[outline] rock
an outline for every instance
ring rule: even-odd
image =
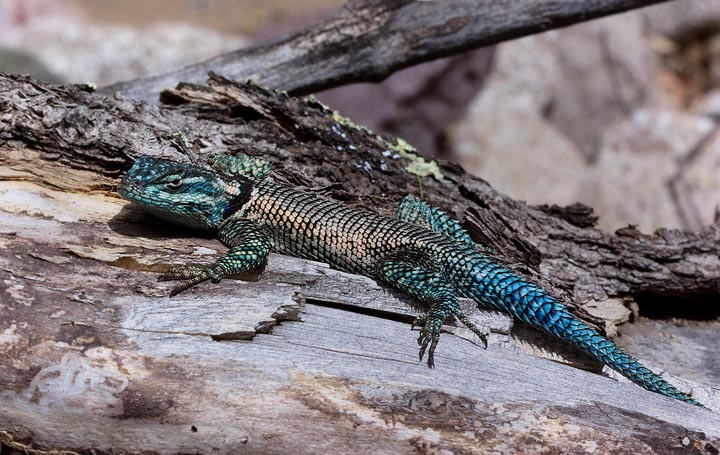
[[[63,79],[52,72],[36,58],[32,54],[17,50],[2,48],[0,46],[0,67],[4,73],[26,74],[30,74],[36,79],[46,82],[57,83],[62,83]]]
[[[470,106],[467,116],[449,130],[450,146],[456,159],[470,172],[483,177],[501,191],[532,203],[569,204],[578,200],[582,177],[585,167],[581,154],[569,139],[541,116],[554,99],[554,83],[560,76],[560,64],[554,51],[558,32],[551,32],[502,44],[497,48],[495,67],[482,91]]]
[[[462,55],[436,60],[413,66],[393,74],[381,83],[363,83],[346,85],[318,93],[318,99],[360,124],[367,126],[378,133],[394,135],[405,139],[424,154],[432,156],[442,153],[447,128],[463,117],[469,104],[479,91],[491,67],[493,48],[482,48]]]
[[[646,14],[656,9],[648,8],[498,45],[496,66],[483,90],[472,103],[467,116],[450,131],[451,143],[456,157],[466,169],[485,178],[502,191],[533,203],[550,204],[586,203],[595,208],[601,228],[614,230],[632,223],[647,233],[661,227],[695,228],[712,221],[718,204],[718,145],[701,146],[713,125],[712,116],[720,116],[720,93],[710,92],[692,106],[693,114],[684,112],[691,82],[674,73],[668,65],[668,54],[681,56],[683,48],[674,38],[661,35],[671,29],[661,25],[660,18],[667,10],[650,20]],[[720,39],[710,34],[703,46],[709,80],[713,80],[713,68],[720,68]],[[697,7],[706,12],[716,8],[699,1]],[[677,18],[678,24],[691,25],[683,18]],[[644,33],[649,30],[654,34],[648,39]]]
[[[720,118],[720,89],[713,89],[708,92],[693,105],[692,111],[699,115]]]
[[[698,154],[689,160],[682,174],[682,190],[686,191],[686,199],[690,205],[690,209],[700,219],[696,220],[697,225],[706,225],[716,221],[717,214],[720,210],[720,137],[717,132],[706,146],[700,150]]]
[[[560,75],[560,63],[554,51],[558,38],[558,31],[523,38],[501,44],[496,51],[494,68],[483,89],[473,101],[469,109],[469,114],[486,113],[491,114],[500,110],[530,113],[538,115],[545,110],[553,100],[553,83]]]
[[[212,57],[220,53],[239,48],[246,44],[242,37],[222,34],[207,28],[182,24],[155,24],[151,27],[140,29],[125,26],[93,25],[78,21],[54,20],[50,18],[39,22],[34,22],[3,37],[3,44],[9,47],[22,50],[33,55],[51,71],[69,82],[82,83],[91,81],[101,85],[164,71]]]
[[[485,178],[500,191],[534,204],[551,202],[566,205],[582,199],[581,190],[586,178],[586,167],[579,152],[569,140],[550,124],[539,117],[512,110],[499,110],[493,114],[472,113],[457,127],[453,134],[456,139],[454,147],[458,157],[467,171]]]
[[[653,101],[656,96],[656,85],[653,75],[658,63],[657,58],[648,47],[644,39],[641,18],[637,13],[628,13],[590,22],[559,31],[554,52],[559,66],[558,70],[552,73],[553,101],[546,117],[558,128],[573,141],[587,159],[593,161],[598,152],[603,131],[621,118],[626,117],[633,109]]]
[[[674,1],[656,5],[652,7],[639,10],[647,31],[651,33],[655,33],[676,38],[680,38],[698,31],[709,29],[720,24],[720,3],[716,0],[694,0],[692,1]]]
[[[628,13],[501,44],[497,49],[495,68],[482,91],[472,103],[466,118],[449,131],[450,142],[454,155],[467,170],[485,178],[502,191],[533,203],[565,204],[590,201],[585,188],[588,163],[594,160],[600,148],[603,131],[631,111],[633,107],[653,99],[653,69],[657,62],[644,41],[640,16]]]
[[[642,109],[635,112],[630,119],[621,122],[607,132],[603,139],[601,152],[591,174],[588,197],[592,206],[600,213],[599,226],[607,230],[614,230],[629,224],[637,225],[643,232],[650,232],[659,227],[679,228],[685,227],[671,191],[670,182],[679,170],[678,166],[714,126],[711,119],[677,111]]]
[[[720,82],[720,29],[715,35],[714,35],[708,39],[707,48],[708,46],[709,69],[711,81],[714,83]]]

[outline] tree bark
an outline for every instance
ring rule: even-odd
[[[272,254],[265,269],[234,280],[201,286],[170,300],[167,285],[155,283],[156,273],[178,263],[207,262],[225,250],[216,240],[157,221],[121,201],[114,192],[117,179],[139,155],[149,154],[204,164],[208,154],[243,152],[273,161],[275,178],[305,190],[319,192],[353,206],[372,207],[390,217],[403,194],[418,193],[418,177],[407,170],[408,164],[422,164],[416,151],[399,139],[378,136],[314,101],[272,92],[254,84],[238,84],[212,74],[207,86],[184,84],[163,94],[164,107],[90,93],[80,86],[51,86],[20,77],[0,76],[0,268],[5,274],[0,286],[0,442],[17,451],[53,450],[117,452],[325,453],[329,452],[402,453],[445,451],[456,453],[577,451],[591,443],[601,452],[625,453],[687,451],[720,446],[720,419],[716,414],[521,351],[528,338],[506,316],[480,311],[463,302],[472,319],[492,331],[490,348],[484,352],[466,330],[448,325],[441,341],[434,371],[417,361],[417,346],[407,324],[418,312],[409,301],[365,278],[334,271],[322,264]],[[652,291],[677,296],[717,295],[720,288],[720,229],[716,224],[694,234],[666,230],[648,236],[631,229],[612,235],[595,229],[589,208],[532,207],[501,194],[452,163],[439,163],[438,177],[422,177],[423,191],[429,201],[465,219],[465,226],[497,256],[576,304]],[[189,157],[168,146],[173,132],[185,129],[197,148]],[[711,406],[719,406],[713,390],[670,378]],[[576,354],[563,361],[576,364],[586,361]]]
[[[561,27],[599,17],[667,1],[663,0],[453,0],[434,1],[413,0],[350,0],[333,16],[321,23],[273,42],[220,55],[209,60],[164,74],[114,84],[100,90],[108,95],[118,90],[129,97],[156,103],[159,92],[181,81],[197,83],[204,81],[209,70],[232,79],[243,81],[250,79],[268,87],[285,90],[294,95],[306,94],[354,82],[377,82],[408,66],[527,35]]]

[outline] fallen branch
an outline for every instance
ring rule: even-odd
[[[209,70],[238,81],[253,80],[267,87],[284,90],[296,95],[310,93],[354,82],[376,82],[403,68],[487,45],[661,2],[666,0],[456,0],[431,1],[418,0],[350,0],[333,16],[321,23],[273,42],[220,55],[209,60],[164,74],[114,84],[100,90],[108,94],[119,91],[134,99],[156,102],[160,91],[182,81],[197,83],[204,81]]]

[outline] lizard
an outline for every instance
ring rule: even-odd
[[[224,278],[261,266],[270,251],[328,263],[333,268],[373,278],[404,292],[430,308],[411,325],[419,327],[420,361],[427,352],[427,365],[432,368],[442,322],[453,316],[477,335],[487,348],[487,335],[468,319],[459,306],[459,297],[471,298],[479,306],[508,313],[516,319],[564,340],[648,390],[696,405],[701,404],[663,379],[570,312],[567,306],[537,285],[484,254],[482,246],[476,245],[461,224],[447,213],[411,195],[401,201],[395,218],[384,217],[367,210],[352,208],[316,194],[301,191],[279,183],[269,176],[270,162],[251,156],[218,154],[210,159],[210,169],[193,164],[146,156],[139,157],[118,185],[119,195],[160,219],[197,229],[213,231],[230,250],[211,265],[174,267],[159,276],[159,281],[181,280],[171,292],[171,296],[208,280],[216,283]]]

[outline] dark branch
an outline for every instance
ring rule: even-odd
[[[432,1],[412,0],[351,0],[332,17],[321,23],[271,43],[227,53],[203,62],[161,75],[114,84],[102,89],[103,94],[119,91],[132,98],[156,102],[160,91],[181,81],[199,83],[205,80],[209,70],[229,78],[241,81],[251,79],[265,86],[285,90],[293,94],[305,94],[349,83],[380,81],[397,71],[412,65],[496,43],[668,0],[455,0]]]

